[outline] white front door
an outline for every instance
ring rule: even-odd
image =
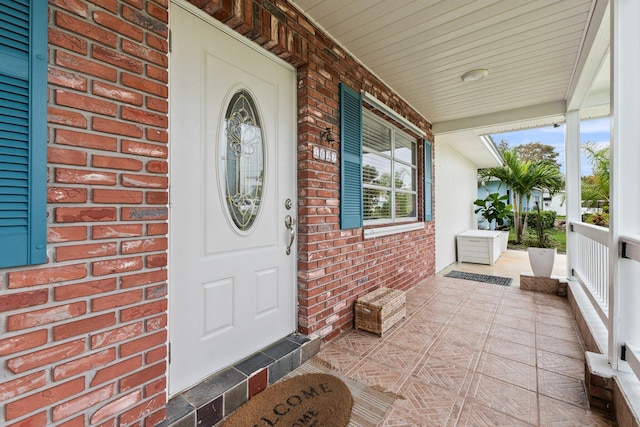
[[[220,24],[214,22],[183,2],[171,6],[172,48],[170,59],[170,133],[170,225],[169,302],[171,357],[169,383],[170,394],[174,394],[294,331],[296,311],[296,250],[292,245],[296,211],[295,69],[280,60],[240,39]]]

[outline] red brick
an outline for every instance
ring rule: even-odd
[[[168,173],[168,162],[164,161],[152,160],[147,163],[147,164],[146,168],[148,172],[153,173],[165,174]]]
[[[146,195],[146,203],[152,205],[156,204],[160,204],[164,205],[168,204],[169,198],[169,193],[165,191],[166,192],[147,192]]]
[[[147,397],[153,396],[164,392],[167,384],[166,377],[162,377],[144,386],[144,395]],[[148,417],[144,422],[150,421]],[[149,424],[144,424],[147,425]],[[154,425],[156,424],[151,424]]]
[[[108,364],[116,360],[116,352],[115,348],[112,348],[88,355],[78,359],[55,366],[53,370],[53,378],[56,382],[88,371],[93,370]]]
[[[125,357],[148,350],[161,345],[165,345],[167,338],[167,334],[165,329],[154,334],[146,336],[136,340],[124,343],[120,347],[120,353],[121,357]]]
[[[136,109],[131,107],[123,106],[121,109],[121,118],[125,120],[143,124],[153,126],[164,128],[168,128],[168,118],[166,114],[160,114],[154,113],[139,109]]]
[[[132,124],[123,123],[118,120],[114,120],[98,117],[92,117],[92,129],[96,131],[126,136],[130,137],[139,138],[143,136],[143,129],[139,126]]]
[[[12,315],[7,317],[7,331],[14,331],[48,324],[66,320],[86,314],[86,304],[84,301],[65,305],[52,307],[48,307],[43,309]]]
[[[91,387],[92,387],[125,375],[138,369],[142,366],[142,357],[138,355],[129,359],[121,360],[114,364],[103,368],[97,371],[91,382]]]
[[[159,270],[155,271],[129,275],[121,277],[121,288],[129,288],[137,286],[142,286],[155,283],[162,282],[167,280],[167,270]]]
[[[147,128],[146,131],[146,138],[151,141],[160,143],[167,144],[169,139],[168,135],[168,131],[151,128]]]
[[[57,28],[49,28],[48,39],[50,45],[57,46],[67,49],[82,55],[86,55],[88,51],[88,44],[86,40],[63,31]]]
[[[55,222],[59,223],[82,222],[114,221],[117,219],[117,213],[116,208],[105,207],[103,208],[93,208],[88,207],[84,208],[55,208]]]
[[[140,390],[136,390],[131,393],[123,396],[106,404],[95,412],[89,421],[92,425],[105,420],[116,415],[126,409],[131,407],[142,399],[142,393]]]
[[[110,81],[115,82],[118,74],[117,70],[111,67],[99,64],[81,57],[73,55],[60,51],[56,51],[55,56],[55,61],[56,65],[83,73],[84,73]]]
[[[58,243],[76,241],[82,241],[87,239],[87,228],[83,226],[69,226],[65,227],[49,227],[47,230],[47,243]]]
[[[76,146],[85,148],[109,151],[117,151],[117,139],[112,137],[90,134],[82,132],[73,131],[62,129],[55,129],[55,142],[58,144]]]
[[[86,344],[84,340],[78,340],[51,347],[10,359],[6,363],[6,367],[12,372],[16,374],[63,360],[83,353],[85,349]]]
[[[161,235],[168,234],[168,224],[166,223],[151,223],[146,226],[147,230],[146,232],[148,236],[155,235]]]
[[[146,264],[145,264],[147,268],[151,268],[166,267],[168,264],[167,258],[167,254],[165,253],[161,253],[163,254],[158,254],[150,255],[146,257]]]
[[[139,336],[143,333],[143,326],[141,322],[130,324],[91,336],[91,348],[93,349],[107,346]]]
[[[95,239],[115,238],[136,237],[141,236],[143,232],[143,228],[142,224],[119,224],[117,225],[98,225],[92,227],[92,238]]]
[[[154,207],[146,208],[142,207],[138,208],[128,207],[122,207],[121,210],[121,219],[124,221],[139,221],[164,220],[168,219],[168,211],[166,207]]]
[[[168,58],[166,54],[157,51],[150,48],[123,38],[121,41],[121,48],[124,52],[139,58],[146,61],[153,63],[164,68],[168,67]]]
[[[167,324],[167,314],[163,314],[158,316],[145,320],[145,328],[147,332],[152,332],[157,331],[161,329],[166,328]],[[167,286],[165,284],[163,287],[165,291],[163,296],[166,296],[166,290]]]
[[[143,200],[143,194],[141,191],[125,190],[94,189],[92,193],[93,195],[92,200],[94,203],[111,204],[140,204]]]
[[[11,420],[17,418],[41,408],[51,405],[81,392],[84,390],[84,378],[77,378],[77,379],[42,390],[36,393],[18,400],[5,404],[5,416],[7,420]]]
[[[100,276],[110,274],[121,273],[139,270],[143,268],[142,257],[133,257],[131,258],[122,258],[104,261],[97,261],[92,263],[92,272],[94,276]]]
[[[0,295],[0,312],[6,312],[34,306],[44,304],[48,301],[48,293],[46,289],[42,289],[40,290],[5,294]]]
[[[48,82],[53,85],[57,85],[81,91],[86,91],[88,86],[87,83],[87,78],[76,74],[67,72],[50,66],[48,70]]]
[[[150,252],[163,251],[167,250],[168,244],[166,238],[155,238],[151,239],[137,240],[129,241],[125,241],[121,242],[121,254],[133,254],[137,253]]]
[[[62,325],[54,326],[53,333],[54,340],[59,341],[72,337],[89,333],[112,326],[116,323],[115,313],[108,313],[71,322]]]
[[[87,188],[60,187],[47,187],[47,203],[85,203],[87,200]]]
[[[120,417],[121,422],[125,423],[129,423],[137,419],[142,418],[159,410],[163,412],[166,404],[166,399],[164,394],[154,397],[153,399],[146,401],[122,414]],[[149,424],[145,423],[145,427],[149,426],[154,424]]]
[[[123,5],[122,10],[122,16],[127,20],[138,26],[149,30],[155,33],[166,37],[168,33],[168,29],[166,23],[149,16],[148,14],[142,12]]]
[[[117,184],[116,177],[116,173],[100,172],[93,170],[78,169],[56,168],[55,171],[55,182],[59,183],[72,184],[97,185],[105,185],[109,186]]]
[[[141,160],[136,159],[121,157],[117,157],[94,155],[92,158],[92,166],[102,168],[108,168],[113,169],[135,171],[139,171],[143,169],[143,164]]]
[[[81,20],[60,12],[55,12],[55,22],[59,27],[75,33],[83,37],[87,37],[94,40],[112,47],[115,47],[117,43],[117,36],[112,32],[104,30],[104,29],[89,23],[87,20]]]
[[[149,13],[151,15],[163,22],[167,23],[168,21],[168,11],[166,7],[162,7],[156,4],[149,2],[147,2],[147,10]]]
[[[50,106],[48,109],[48,113],[47,118],[49,123],[57,124],[74,127],[81,128],[87,128],[88,122],[84,115],[80,113]]]
[[[95,280],[76,284],[58,287],[54,288],[54,300],[59,301],[83,297],[109,292],[115,290],[117,287],[117,278],[109,278],[107,279]]]
[[[163,113],[168,113],[169,109],[169,106],[168,101],[149,96],[147,96],[146,101],[147,108],[151,110],[157,111]]]
[[[27,270],[8,273],[8,285],[9,289],[23,288],[24,287],[50,284],[55,283],[84,278],[87,274],[86,266],[82,264],[70,265]]]
[[[47,412],[41,412],[36,414],[15,423],[5,426],[8,427],[24,427],[43,426],[47,425]]]
[[[158,37],[152,33],[147,33],[146,38],[147,46],[157,50],[158,51],[164,53],[168,53],[168,41],[164,38]]]
[[[131,290],[133,291],[123,292],[106,296],[95,298],[91,300],[91,312],[97,312],[102,311],[133,304],[141,302],[143,297],[141,290]]]
[[[128,308],[122,309],[120,312],[120,322],[126,322],[131,321],[137,319],[155,315],[165,312],[167,309],[167,299],[151,302]]]
[[[70,164],[68,165],[87,166],[87,153],[79,150],[58,148],[49,146],[47,150],[47,162],[49,163]]]
[[[168,89],[167,85],[161,84],[130,74],[126,73],[122,73],[121,81],[125,86],[148,93],[154,95],[164,98],[168,98]]]
[[[116,392],[114,383],[93,391],[87,392],[79,397],[75,398],[53,407],[52,416],[53,421],[59,421],[72,415],[82,411],[94,405],[107,400],[114,396]]]
[[[166,365],[164,361],[144,369],[140,371],[134,373],[120,380],[119,385],[121,391],[126,391],[164,375],[166,370]]]
[[[119,1],[117,0],[90,0],[90,2],[107,10],[113,13],[115,13],[118,11],[118,7]]]
[[[143,65],[141,61],[116,51],[102,47],[104,46],[93,45],[92,50],[92,54],[93,58],[112,65],[120,69],[125,69],[138,74],[141,74],[143,70]]]
[[[168,158],[168,147],[159,145],[126,140],[122,140],[122,152],[132,154],[144,156],[151,157]]]
[[[142,41],[143,37],[143,31],[139,28],[128,23],[112,15],[99,11],[93,12],[93,18],[95,22],[106,27],[115,32],[138,41]]]
[[[22,335],[18,335],[0,340],[0,356],[4,356],[10,354],[18,353],[22,351],[35,348],[46,344],[48,340],[48,333],[46,329],[28,333]]]
[[[81,415],[64,422],[57,425],[57,427],[84,427],[86,426],[85,419],[85,415]],[[112,426],[110,427],[114,427],[116,426]]]
[[[117,111],[117,107],[115,103],[102,100],[87,96],[58,89],[59,90],[55,90],[55,98],[56,104],[81,110],[114,117]]]
[[[117,244],[114,242],[106,242],[102,243],[97,243],[78,245],[60,246],[56,248],[56,262],[80,259],[84,259],[108,256],[112,256],[117,254]]]
[[[126,187],[154,188],[160,188],[164,189],[168,188],[168,178],[165,176],[156,176],[133,174],[121,174],[121,184]]]
[[[154,80],[164,83],[168,83],[169,79],[167,70],[159,67],[157,67],[151,64],[146,64],[145,68],[146,72],[146,76]]]
[[[31,391],[44,386],[47,384],[47,379],[45,371],[40,371],[22,377],[16,378],[6,382],[0,383],[0,401],[5,401],[21,394],[26,394]]]
[[[113,85],[98,81],[94,81],[92,84],[92,93],[95,95],[123,102],[134,105],[141,106],[143,103],[143,96],[136,92],[132,91]]]
[[[84,18],[88,17],[88,8],[86,4],[79,0],[49,0],[50,5],[54,5],[59,7],[74,14]]]
[[[156,348],[145,353],[145,361],[147,364],[151,364],[160,360],[166,359],[167,357],[167,348],[168,347],[164,346],[162,347]]]

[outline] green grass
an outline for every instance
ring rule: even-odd
[[[550,238],[558,242],[557,253],[566,253],[566,230],[563,228],[553,228],[545,231],[549,234]],[[508,248],[516,250],[526,250],[527,246],[523,244],[519,245],[515,244],[515,230],[511,229],[509,232],[509,239]]]

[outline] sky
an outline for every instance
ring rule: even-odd
[[[561,172],[565,174],[565,159],[564,136],[565,126],[563,124],[556,128],[552,126],[513,132],[493,134],[491,136],[495,143],[499,144],[501,140],[505,140],[512,147],[532,142],[539,142],[543,144],[553,146],[559,154],[558,161],[561,165]],[[590,142],[594,143],[600,146],[608,145],[610,137],[609,129],[610,125],[610,118],[602,118],[600,119],[585,120],[581,122],[581,143]],[[581,154],[581,176],[586,176],[591,175],[591,166],[588,160]]]

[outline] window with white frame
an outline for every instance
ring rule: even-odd
[[[362,169],[363,217],[365,224],[388,223],[394,223],[406,221],[415,221],[417,217],[417,140],[409,135],[368,111],[364,110],[362,117]]]

